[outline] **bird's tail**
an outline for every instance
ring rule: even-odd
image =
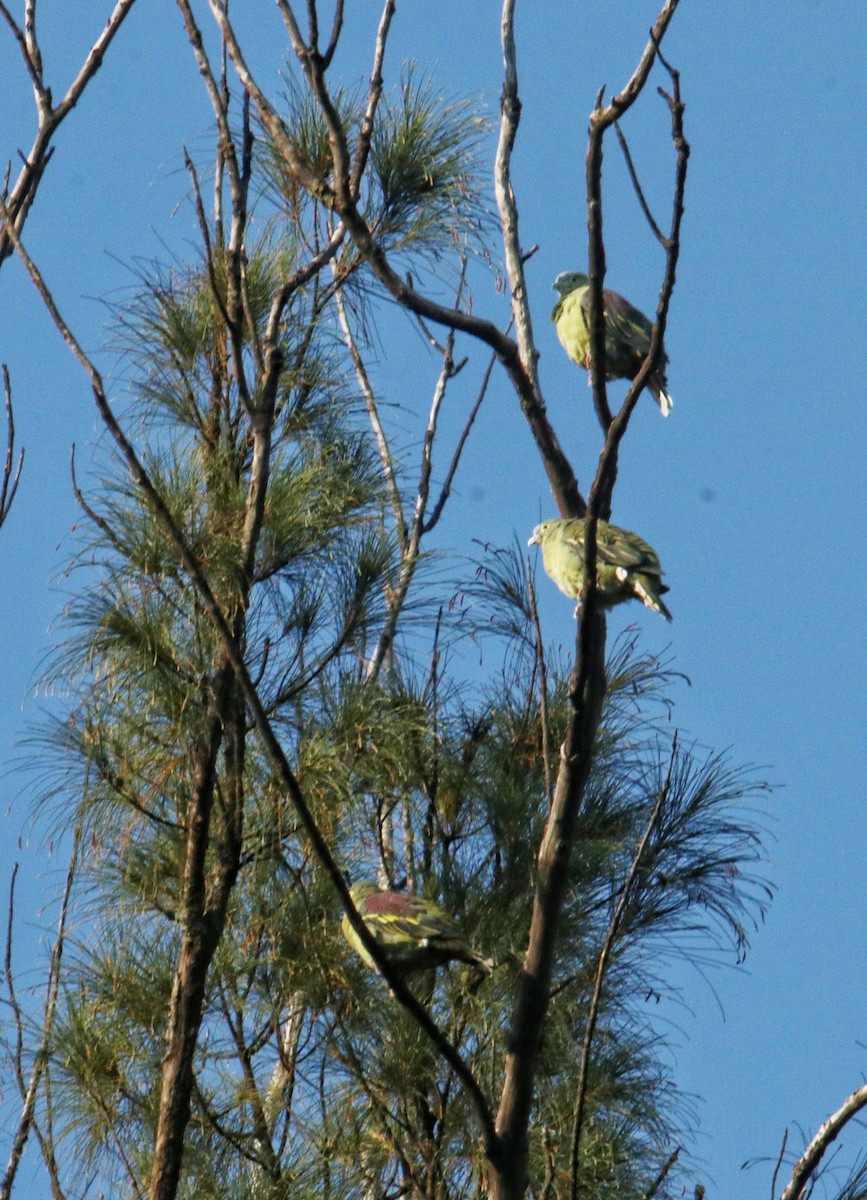
[[[651,380],[648,385],[650,390],[659,406],[663,416],[668,417],[673,407],[673,400],[665,389],[665,381],[663,381],[658,380]]]
[[[672,615],[661,598],[660,590],[669,590],[657,580],[652,577],[642,573],[635,573],[631,577],[634,593],[645,605],[664,617],[668,621],[673,620]]]
[[[493,970],[495,965],[492,959],[487,958],[476,952],[472,951],[465,960],[473,966],[485,976],[489,975]]]

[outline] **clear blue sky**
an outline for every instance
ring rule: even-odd
[[[768,1195],[771,1165],[740,1171],[744,1159],[775,1158],[786,1125],[792,1150],[864,1079],[867,1068],[867,931],[861,887],[867,851],[867,664],[863,612],[867,590],[865,464],[867,457],[867,112],[863,83],[867,44],[867,9],[862,0],[683,0],[664,49],[682,75],[691,158],[681,261],[667,344],[675,412],[665,423],[649,400],[639,406],[622,460],[613,518],[647,537],[660,552],[671,588],[672,627],[632,605],[613,615],[613,631],[635,620],[650,647],[667,647],[693,684],[678,691],[675,721],[686,737],[731,753],[780,786],[767,807],[775,902],[742,970],[683,975],[677,1062],[683,1086],[701,1097],[698,1149],[710,1177],[709,1196]],[[167,0],[141,0],[94,84],[61,133],[24,238],[87,347],[105,344],[108,301],[131,284],[135,260],[188,250],[191,224],[181,147],[205,159],[212,118],[175,7]],[[39,710],[32,691],[67,590],[62,572],[72,549],[71,443],[85,465],[100,434],[85,379],[58,341],[18,264],[0,272],[0,357],[12,372],[19,437],[28,454],[20,494],[0,540],[4,566],[0,614],[7,649],[0,687],[0,809],[4,814],[0,890],[17,858],[25,864],[18,951],[23,975],[36,959],[37,905],[57,881],[39,881],[45,862],[29,843],[21,778],[12,772],[28,722]],[[519,64],[524,117],[514,162],[524,246],[540,245],[528,268],[545,394],[564,446],[586,483],[600,448],[584,378],[563,356],[548,320],[554,275],[587,262],[582,183],[586,119],[599,86],[622,86],[640,53],[656,7],[648,0],[556,5],[518,0]],[[493,387],[459,478],[462,497],[441,535],[458,548],[472,535],[503,545],[553,511],[542,470],[510,388],[502,378]],[[396,81],[403,59],[416,59],[446,94],[472,93],[496,119],[500,90],[499,3],[417,0],[399,6],[386,79]],[[652,312],[663,269],[612,140],[605,171],[608,284]],[[57,91],[108,15],[109,1],[79,0],[72,6],[46,4],[42,17],[47,73]],[[657,215],[667,222],[673,163],[664,104],[649,91],[625,126]],[[30,145],[30,93],[9,38],[0,34],[0,154]],[[248,0],[235,6],[252,32],[256,66],[274,79],[284,51],[275,5]],[[377,4],[350,6],[358,37],[336,66],[352,81],[366,72]],[[544,595],[546,635],[572,644],[571,607],[552,589]],[[395,391],[402,385],[399,362],[382,368]],[[844,1138],[844,1157],[853,1157],[860,1138],[856,1128]]]

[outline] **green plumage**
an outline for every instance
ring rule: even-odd
[[[616,292],[603,288],[603,306],[605,325],[606,377],[610,379],[634,379],[650,350],[652,325],[646,316]],[[565,272],[558,275],[553,285],[560,297],[552,312],[552,317],[560,341],[572,361],[587,370],[590,366],[589,320],[590,312],[589,277],[579,272]],[[668,416],[673,404],[667,389],[665,370],[668,360],[663,352],[661,363],[648,380],[648,389],[656,400],[663,415]]]
[[[465,961],[487,975],[493,964],[475,951],[459,926],[438,904],[425,898],[392,891],[381,891],[373,882],[362,882],[351,888],[350,894],[367,928],[384,951],[395,970],[404,975],[438,966],[452,960]],[[375,964],[350,923],[348,917],[344,915],[341,925],[342,932],[352,947],[371,968],[376,969]]]
[[[635,597],[668,620],[673,618],[660,596],[670,589],[662,582],[662,573],[658,557],[652,548],[635,533],[599,520],[597,526],[596,584],[599,603],[607,608]],[[543,522],[534,529],[528,545],[538,544],[541,548],[546,572],[561,590],[572,599],[581,600],[585,576],[584,548],[586,521],[578,518],[559,518]]]

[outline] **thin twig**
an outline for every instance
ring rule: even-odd
[[[627,141],[618,121],[615,121],[614,127],[621,147],[638,200],[648,222],[657,240],[664,246],[667,242],[651,212],[638,177]]]
[[[3,218],[4,225],[11,224],[17,234],[21,233],[41,179],[52,155],[51,140],[62,122],[78,103],[85,89],[101,65],[110,44],[131,10],[135,0],[118,0],[102,32],[91,47],[79,71],[60,102],[52,108],[51,90],[43,82],[41,55],[35,29],[35,5],[28,0],[25,11],[25,28],[23,33],[12,18],[5,3],[0,4],[0,11],[18,41],[34,88],[38,117],[37,131],[11,192],[4,191],[3,197],[6,207]],[[0,228],[0,265],[12,252],[13,242],[8,229]]]
[[[549,731],[547,672],[544,646],[532,568],[529,561],[525,563],[529,605],[535,633],[535,649],[537,668],[539,676],[539,716],[541,728],[542,755],[545,779],[545,791],[549,809],[551,804],[553,794],[552,790]]]
[[[7,365],[2,363],[2,374],[4,390],[5,407],[7,418],[7,444],[2,483],[0,490],[0,527],[7,517],[19,485],[24,459],[24,450],[21,449],[16,466],[14,458],[15,431],[10,378]]]
[[[644,852],[658,821],[670,791],[673,770],[677,754],[677,732],[674,733],[667,774],[634,855],[598,957],[593,989],[588,1008],[579,1066],[573,1122],[571,1158],[571,1199],[578,1200],[580,1192],[580,1145],[583,1129],[590,1059],[594,1041],[603,987],[608,966],[638,874]]]
[[[393,458],[386,433],[379,413],[375,393],[349,321],[342,288],[336,287],[334,294],[335,305],[345,344],[352,360],[355,373],[377,444],[382,468],[392,508],[396,536],[402,557],[406,551],[407,532],[399,486],[396,479]]]
[[[367,663],[365,677],[369,681],[377,677],[392,644],[400,615],[416,570],[424,528],[424,520],[429,498],[433,451],[440,409],[444,399],[448,382],[453,373],[454,330],[450,330],[444,347],[443,362],[434,391],[422,445],[420,470],[409,534],[402,551],[399,578],[389,597],[387,614],[375,648]]]
[[[23,1093],[24,1104],[14,1137],[6,1170],[0,1185],[0,1200],[9,1200],[30,1131],[33,1125],[39,1086],[48,1062],[49,1046],[53,1033],[60,982],[60,967],[66,935],[68,909],[76,872],[81,834],[81,827],[76,825],[62,899],[57,932],[50,960],[40,1043],[34,1061],[28,1086]],[[19,1087],[23,1083],[22,1070],[23,1039],[22,1028],[22,1014],[15,995],[11,960],[14,905],[14,889],[18,868],[17,862],[11,876],[5,966],[8,992],[16,1026],[16,1069],[19,1079]]]
[[[422,531],[425,535],[432,530],[438,522],[451,493],[451,490],[464,448],[487,391],[496,361],[496,356],[492,355],[484,374],[479,392],[459,438],[439,496],[431,511],[431,515],[423,524]]]
[[[781,1144],[772,1177],[770,1189],[770,1200],[775,1200],[778,1176],[783,1163],[788,1139],[788,1128],[786,1128],[783,1133]]]

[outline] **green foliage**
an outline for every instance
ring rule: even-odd
[[[383,984],[344,944],[336,894],[276,773],[224,642],[176,544],[179,537],[227,624],[320,832],[348,876],[407,889],[443,907],[495,968],[485,980],[464,961],[417,974],[410,984],[493,1102],[499,1088],[534,896],[537,854],[570,707],[569,665],[539,646],[521,553],[491,550],[471,583],[462,582],[444,553],[435,579],[422,558],[382,671],[366,670],[406,563],[387,532],[396,500],[383,479],[382,452],[360,418],[350,357],[334,337],[332,276],[293,291],[271,352],[280,372],[269,397],[264,353],[275,294],[329,232],[329,217],[259,138],[267,175],[258,237],[250,230],[241,271],[218,241],[200,264],[143,270],[136,293],[116,315],[141,459],[176,532],[114,459],[87,488],[77,587],[65,614],[65,637],[48,676],[69,698],[66,718],[42,730],[40,786],[58,831],[80,823],[87,836],[74,900],[77,924],[50,1049],[52,1125],[73,1179],[69,1195],[86,1194],[93,1177],[118,1194],[144,1192],[154,1146],[167,1029],[178,1004],[179,959],[208,945],[180,1196],[191,1197],[412,1197],[457,1200],[482,1192],[486,1166],[472,1102]],[[587,1200],[643,1195],[691,1118],[671,1076],[658,1008],[671,955],[700,963],[733,947],[740,957],[765,901],[758,833],[744,805],[759,785],[725,760],[673,742],[668,721],[673,670],[629,641],[615,648],[591,776],[582,799],[530,1133],[532,1187],[552,1200],[569,1195],[574,1112],[589,1014],[596,1009],[597,1032],[586,1068],[586,1121],[578,1157]],[[359,200],[385,249],[437,263],[448,250],[463,256],[485,227],[476,153],[484,126],[464,102],[444,103],[409,71],[397,96],[384,96]],[[327,180],[330,160],[323,121],[304,90],[289,84],[285,133],[308,170]],[[342,287],[373,290],[350,246],[333,263]],[[337,94],[353,156],[362,150],[358,99]],[[498,667],[468,682],[459,654],[468,639]]]
[[[475,102],[465,98],[445,100],[438,96],[432,80],[420,75],[411,64],[405,70],[399,88],[383,93],[369,144],[369,164],[358,187],[362,214],[384,250],[407,258],[407,262],[436,261],[459,252],[488,255],[487,236],[492,227],[488,182],[479,149],[488,127]],[[264,131],[260,131],[265,196],[281,216],[274,226],[285,239],[285,218],[309,240],[327,237],[327,214],[300,184],[298,177],[288,169],[283,152]],[[322,113],[308,89],[288,75],[284,100],[283,131],[302,167],[328,186],[333,182],[329,133]],[[356,164],[365,152],[362,134],[364,111],[357,94],[339,88],[332,97],[347,137],[350,160]],[[349,276],[361,266],[355,248],[348,247],[341,262],[340,277]]]
[[[490,224],[479,197],[484,195],[478,153],[480,139],[485,131],[484,121],[477,115],[477,106],[466,100],[444,102],[437,97],[431,79],[417,80],[411,67],[405,74],[397,100],[387,97],[371,143],[371,164],[376,185],[369,202],[369,220],[378,237],[395,250],[402,248],[438,254],[446,238],[479,244],[479,232]]]

